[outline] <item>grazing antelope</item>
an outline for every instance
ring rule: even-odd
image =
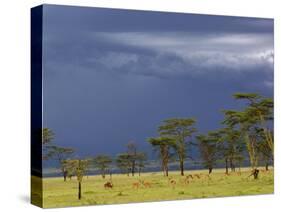
[[[140,182],[134,182],[133,184],[132,182],[132,187],[138,189],[140,186]]]
[[[200,179],[200,175],[196,174],[194,174],[194,178],[197,177],[195,178]]]
[[[258,179],[259,172],[260,170],[256,168],[257,169],[252,170],[251,174],[246,178],[248,178],[252,176],[254,176],[254,179]]]
[[[189,178],[193,179],[193,177],[190,173],[187,177],[186,175],[186,179],[190,179]]]
[[[110,182],[106,182],[104,185],[104,187],[105,189],[110,188],[112,189],[113,188],[113,184]]]
[[[173,189],[175,188],[176,184],[176,180],[172,179],[170,180],[169,181],[170,185],[172,185]]]
[[[150,188],[151,187],[151,183],[149,182],[142,181],[142,185],[146,188]]]
[[[168,177],[168,183],[170,183],[173,179],[174,181],[173,177]]]
[[[209,180],[213,180],[212,179],[209,175],[205,175],[205,178]]]
[[[187,185],[189,184],[189,180],[188,176],[184,178],[183,182],[186,186]]]

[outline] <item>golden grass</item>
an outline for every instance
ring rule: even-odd
[[[112,175],[112,182],[114,186],[112,189],[105,189],[103,184],[109,181],[109,175],[104,180],[100,175],[85,177],[83,178],[82,187],[82,199],[78,200],[77,196],[78,190],[77,191],[78,184],[76,178],[64,182],[62,177],[58,178],[43,178],[43,207],[47,208],[54,207],[61,207],[86,205],[109,204],[137,202],[172,200],[231,196],[245,195],[272,194],[274,191],[274,176],[272,168],[269,172],[261,172],[258,181],[248,177],[250,173],[250,169],[244,168],[241,172],[241,176],[236,173],[231,173],[230,176],[226,176],[223,169],[215,169],[208,179],[206,170],[186,171],[184,176],[197,174],[201,177],[189,181],[189,183],[184,182],[185,177],[181,177],[178,171],[170,172],[170,176],[176,183],[172,185],[167,177],[164,177],[161,172],[144,173],[139,176],[128,176],[120,174],[116,174]],[[142,185],[138,188],[132,184],[140,182],[139,179],[151,185],[146,187]]]

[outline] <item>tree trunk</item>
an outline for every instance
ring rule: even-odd
[[[228,159],[225,159],[225,169],[226,169],[225,173],[228,174],[229,173],[228,170]]]
[[[268,166],[269,167],[268,161],[267,163],[266,161],[265,168],[267,172],[269,170]]]
[[[165,171],[166,171],[163,159],[162,161],[162,165],[161,163],[162,168],[161,166],[163,172],[163,176],[165,176]]]
[[[233,162],[233,160],[234,159],[230,158],[229,163],[230,163],[230,167],[232,172],[235,172],[235,166]]]
[[[231,171],[233,172],[237,171],[235,170],[235,166],[232,162],[231,169]]]
[[[78,198],[80,201],[81,197],[81,182],[79,182],[78,185]]]
[[[239,173],[241,173],[241,162],[239,162]]]
[[[133,161],[132,164],[132,176],[134,176],[135,170],[135,161]]]
[[[274,157],[274,146],[272,136],[270,130],[267,129],[264,116],[261,113],[261,111],[259,111],[259,114],[262,125],[263,131],[268,145],[272,152],[272,156]]]
[[[181,176],[184,176],[184,161],[182,160],[181,159],[180,164]]]
[[[66,180],[67,176],[67,172],[65,171],[63,171],[64,183]]]
[[[212,167],[209,167],[209,174],[211,174],[213,169]]]
[[[167,166],[165,170],[165,174],[168,178],[168,167]]]
[[[164,145],[160,147],[161,149],[162,166],[163,174],[164,176],[168,176],[168,170],[169,154],[169,147],[166,145]]]

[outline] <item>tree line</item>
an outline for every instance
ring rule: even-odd
[[[90,157],[82,159],[76,158],[74,156],[74,149],[67,147],[60,147],[51,143],[54,138],[54,134],[53,131],[47,128],[43,128],[43,137],[42,141],[43,145],[43,160],[47,160],[51,159],[57,161],[59,164],[60,170],[63,177],[64,182],[66,182],[68,177],[70,181],[74,175],[78,182],[78,199],[80,200],[82,197],[82,183],[83,177],[88,175],[89,170],[93,167],[98,169],[102,177],[105,178],[106,174],[110,174],[110,182],[112,179],[112,170],[111,170],[114,159],[110,156],[101,154],[94,157]],[[118,154],[115,160],[117,166],[123,174],[124,173],[134,176],[137,171],[140,177],[140,175],[146,163],[147,157],[145,153],[137,151],[136,143],[130,141],[127,146],[127,151],[124,153]]]
[[[181,175],[184,175],[184,162],[187,157],[187,149],[197,145],[203,164],[203,166],[209,170],[209,174],[211,174],[218,161],[224,160],[226,175],[230,170],[235,172],[237,165],[239,169],[246,156],[250,159],[250,163],[253,173],[255,179],[257,179],[259,170],[258,171],[259,162],[262,160],[267,171],[270,163],[273,163],[274,151],[273,130],[269,128],[273,120],[273,99],[264,97],[255,93],[237,93],[232,96],[238,101],[245,101],[245,105],[243,109],[239,110],[222,110],[225,119],[221,122],[222,127],[216,130],[210,131],[204,134],[198,133],[195,127],[196,120],[193,118],[175,118],[164,120],[158,128],[159,137],[149,138],[148,140],[159,152],[163,173],[168,177],[168,165],[173,153],[177,155]]]
[[[177,160],[181,176],[183,176],[185,171],[185,164],[186,159],[191,157],[186,153],[195,147],[198,149],[203,166],[207,169],[210,175],[219,162],[223,161],[225,165],[225,171],[227,175],[230,171],[234,172],[241,167],[245,158],[249,158],[254,178],[258,179],[258,169],[262,161],[267,171],[269,164],[273,164],[274,154],[274,145],[272,125],[273,119],[273,99],[264,97],[255,93],[237,93],[233,95],[234,100],[246,102],[241,110],[221,110],[224,117],[221,123],[221,128],[204,133],[200,133],[195,126],[197,120],[193,118],[171,118],[162,121],[158,127],[158,136],[149,138],[147,140],[158,154],[164,176],[169,176],[169,163]],[[101,154],[94,157],[82,159],[74,159],[74,149],[70,148],[53,145],[54,134],[51,129],[44,128],[42,141],[43,145],[43,160],[53,159],[59,162],[61,172],[65,182],[68,176],[70,180],[75,175],[79,183],[79,198],[81,198],[81,183],[84,175],[86,175],[90,167],[94,167],[98,169],[103,179],[108,173],[111,180],[112,168],[114,162],[119,169],[121,173],[133,176],[138,172],[139,176],[147,163],[147,154],[137,150],[135,142],[129,142],[126,151],[117,155],[115,159],[110,156]]]
[[[124,173],[128,175],[134,176],[137,171],[139,176],[147,163],[147,155],[143,152],[138,151],[135,143],[132,141],[127,144],[127,151],[119,154],[114,158],[108,155],[102,154],[97,155],[94,157],[88,157],[83,159],[85,162],[85,174],[92,168],[96,168],[99,172],[102,178],[105,178],[106,174],[112,175],[112,169],[114,164],[119,168],[121,173]],[[68,176],[69,179],[76,175],[75,172],[77,164],[78,159],[75,159],[74,152],[76,151],[72,148],[66,147],[61,147],[49,143],[53,140],[49,138],[54,137],[54,133],[49,129],[45,128],[43,137],[48,139],[48,143],[44,143],[45,154],[43,155],[43,159],[47,160],[51,159],[57,161],[59,165],[61,173],[65,182]]]

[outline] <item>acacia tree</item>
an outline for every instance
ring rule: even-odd
[[[136,167],[137,153],[137,149],[136,144],[132,141],[130,141],[127,145],[127,149],[128,159],[130,160],[131,166],[131,172],[132,176],[134,176]]]
[[[174,139],[175,143],[173,146],[178,157],[181,174],[183,177],[184,173],[184,162],[186,158],[186,150],[187,138],[191,138],[192,134],[197,130],[192,126],[195,124],[195,120],[191,118],[172,118],[170,119],[164,120],[162,125],[161,125],[158,130],[161,137],[162,136],[168,137]]]
[[[214,167],[216,163],[217,159],[217,144],[218,140],[216,135],[218,134],[215,132],[210,132],[206,135],[200,135],[196,136],[198,143],[199,150],[204,164],[205,168],[208,168],[209,174],[211,174]]]
[[[164,176],[168,176],[168,166],[169,160],[171,156],[171,151],[170,153],[171,145],[172,147],[175,143],[173,138],[165,137],[158,137],[154,138],[149,138],[148,141],[155,149],[155,150],[159,151],[159,155],[161,160],[161,165],[164,175]]]
[[[273,107],[274,103],[272,98],[266,98],[259,95],[255,93],[236,93],[235,95],[234,93],[234,98],[240,100],[247,100],[248,102],[248,107],[247,109],[249,114],[258,118],[260,126],[261,124],[262,131],[261,131],[264,135],[265,140],[267,144],[271,151],[273,158],[274,156],[274,143],[271,131],[267,125],[267,121],[273,120]]]
[[[126,153],[122,153],[118,155],[117,155],[116,159],[116,163],[117,167],[121,170],[122,173],[126,173],[128,177],[132,167],[131,164],[130,156]]]
[[[68,176],[70,177],[75,176],[77,177],[78,185],[78,192],[77,192],[79,201],[82,197],[82,184],[83,178],[87,172],[89,168],[89,163],[91,162],[87,159],[68,159],[64,160],[65,169],[68,171]]]
[[[230,110],[224,111],[225,116],[225,120],[222,122],[232,127],[238,126],[240,130],[240,132],[244,139],[249,155],[251,166],[253,170],[256,170],[258,166],[258,157],[257,144],[256,135],[253,129],[254,129],[255,125],[257,121],[256,117],[252,116],[246,109],[243,111],[238,111]]]
[[[42,144],[45,145],[50,144],[51,142],[54,138],[54,134],[52,130],[48,128],[43,128],[42,131]]]
[[[232,127],[229,126],[220,130],[219,131],[219,137],[220,135],[219,141],[219,145],[218,147],[225,161],[226,174],[227,172],[228,174],[228,168],[230,165],[231,171],[235,171],[236,164],[238,163],[239,167],[239,171],[240,170],[241,162],[243,161],[243,157],[244,145],[241,138],[241,134],[240,131],[236,130]]]
[[[244,99],[248,100],[248,104],[243,111],[224,111],[226,118],[224,122],[232,127],[239,126],[241,132],[244,138],[249,155],[251,164],[253,171],[254,178],[257,179],[259,171],[257,167],[258,167],[259,155],[259,143],[258,139],[259,137],[256,131],[257,128],[261,127],[263,132],[266,143],[270,149],[272,153],[272,158],[273,156],[274,148],[272,135],[270,129],[266,126],[266,122],[273,119],[273,100],[270,98],[264,98],[257,94],[253,93],[234,93],[234,98],[239,100]]]
[[[65,181],[66,181],[67,173],[67,165],[65,161],[71,157],[74,152],[74,149],[70,148],[55,146],[48,146],[48,150],[47,157],[50,158],[51,158],[59,162],[60,167],[64,180]]]
[[[136,159],[136,165],[138,169],[139,177],[141,173],[141,172],[144,168],[146,164],[147,156],[145,153],[141,152],[137,154]]]
[[[264,163],[265,169],[267,171],[270,169],[268,168],[270,163],[273,159],[272,151],[268,144],[266,142],[262,142],[265,140],[264,135],[263,129],[257,127],[256,132],[258,136],[258,151]]]
[[[78,199],[80,200],[82,197],[82,183],[83,177],[87,171],[89,166],[89,161],[87,160],[83,160],[79,159],[77,160],[73,160],[75,161],[74,165],[75,171],[76,169],[75,173],[77,177],[78,185]]]
[[[54,139],[54,134],[52,130],[48,128],[44,128],[43,127],[42,132],[39,132],[36,134],[39,136],[43,135],[42,136],[42,138],[38,138],[42,140],[43,154],[43,160],[47,160],[48,158],[48,147],[52,142]],[[39,130],[41,131],[41,129]]]
[[[101,174],[102,178],[105,178],[106,173],[108,170],[112,161],[111,157],[110,157],[106,155],[99,155],[95,157],[92,160],[92,162],[94,166],[95,167],[99,169]]]
[[[77,175],[76,174],[76,160],[70,159],[65,160],[63,161],[65,169],[66,169],[67,177],[71,180],[73,176]]]

